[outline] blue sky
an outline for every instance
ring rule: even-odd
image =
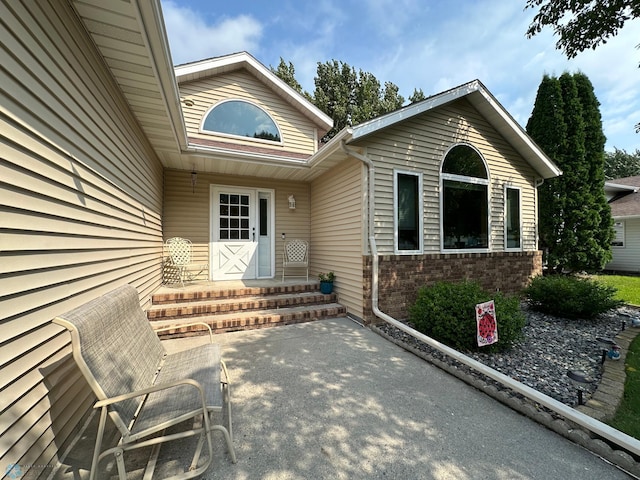
[[[556,39],[549,29],[529,40],[524,33],[536,12],[524,9],[525,0],[282,0],[275,2],[236,0],[232,2],[217,2],[209,0],[161,0],[174,65],[246,50],[266,66],[277,66],[281,57],[294,65],[297,79],[306,91],[313,92],[317,63],[335,59],[374,74],[380,82],[391,81],[399,87],[401,95],[408,98],[418,87],[428,96],[475,79],[480,79],[522,126],[526,125],[532,110],[537,89],[544,74],[560,76],[564,71],[585,73],[591,80],[600,103],[608,151],[616,147],[631,153],[640,148],[640,134],[635,133],[634,125],[640,121],[640,51],[636,47],[640,42],[640,20],[629,21],[616,37],[596,49],[587,51],[570,60],[555,48]]]

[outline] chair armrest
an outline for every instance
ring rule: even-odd
[[[177,328],[187,327],[191,326],[200,325],[204,326],[208,329],[210,343],[214,343],[213,340],[213,335],[211,327],[206,323],[204,322],[195,322],[191,323],[183,324],[181,323],[179,326],[162,327],[154,330],[156,333],[164,331],[173,330]]]
[[[178,381],[155,385],[147,388],[124,394],[98,401],[94,404],[94,408],[98,409],[112,404],[142,396],[155,392],[183,385],[191,385],[199,390],[203,405],[204,411],[206,411],[206,405],[204,389],[199,382],[191,379],[185,379]]]

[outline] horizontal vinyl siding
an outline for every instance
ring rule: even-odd
[[[394,252],[393,221],[393,175],[394,169],[423,173],[423,183],[424,253],[440,252],[440,192],[439,174],[442,161],[447,150],[456,143],[465,142],[475,146],[482,154],[488,166],[491,183],[490,203],[491,211],[492,251],[504,251],[504,184],[522,187],[522,222],[524,242],[523,250],[536,250],[536,228],[534,171],[467,101],[462,100],[450,105],[442,107],[406,121],[397,126],[384,130],[371,139],[362,141],[358,145],[365,146],[367,154],[376,164],[376,236],[380,253],[388,254]]]
[[[611,270],[616,270],[630,272],[640,272],[640,219],[628,219],[615,221],[623,221],[625,225],[624,240],[624,247],[612,247],[612,260],[605,268]]]
[[[198,174],[195,192],[192,190],[190,173],[176,170],[166,170],[165,175],[165,202],[166,206],[164,227],[165,239],[178,236],[190,239],[194,246],[194,263],[209,263],[210,219],[210,185],[225,185],[270,190],[275,192],[275,259],[275,277],[280,277],[282,273],[283,250],[284,246],[281,234],[285,232],[287,240],[298,238],[310,241],[309,220],[310,216],[309,185],[304,183],[247,177],[213,175],[204,173]],[[288,209],[288,197],[293,194],[296,200],[296,210]],[[311,251],[311,257],[315,252]]]
[[[180,84],[180,97],[193,99],[194,103],[191,107],[184,105],[183,110],[188,135],[199,138],[217,140],[245,145],[265,147],[280,150],[302,153],[310,155],[316,152],[315,126],[281,97],[246,71],[241,70],[193,82]],[[270,142],[259,142],[201,133],[199,130],[204,116],[213,105],[224,99],[245,99],[259,106],[269,113],[279,127],[282,135],[282,145]]]
[[[0,73],[0,275],[0,465],[54,465],[60,449],[64,449],[89,411],[94,397],[72,360],[69,333],[51,323],[51,318],[127,282],[137,287],[143,302],[159,284],[162,241],[162,168],[82,27],[65,2],[35,2],[5,2],[0,5],[0,35],[2,39]]]
[[[335,289],[338,294],[340,303],[347,307],[349,312],[363,319],[363,256],[365,236],[364,224],[365,216],[363,201],[363,167],[361,161],[349,160],[312,182],[311,193],[311,231],[312,241],[311,248],[312,256],[311,269],[314,276],[321,272],[333,271],[336,275]]]

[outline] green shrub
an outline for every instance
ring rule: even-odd
[[[520,309],[519,299],[515,297],[508,297],[498,293],[491,294],[484,291],[478,283],[470,281],[460,283],[440,282],[433,285],[423,287],[419,290],[416,302],[409,310],[409,319],[417,330],[457,350],[491,352],[507,350],[522,336],[522,329],[526,320]],[[496,315],[499,342],[488,346],[478,347],[476,338],[477,332],[475,306],[492,299],[495,301]]]
[[[567,275],[555,275],[541,276],[534,278],[530,284],[523,292],[532,308],[541,312],[572,319],[579,318],[592,319],[603,313],[620,306],[625,302],[615,299],[616,289],[593,280]]]

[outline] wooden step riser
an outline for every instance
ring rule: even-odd
[[[319,284],[287,285],[261,287],[251,287],[241,288],[182,291],[162,293],[152,295],[152,304],[157,305],[176,303],[195,302],[199,302],[209,300],[222,300],[226,299],[235,300],[245,297],[267,296],[272,295],[315,292],[319,291]]]
[[[346,311],[345,307],[335,308],[319,309],[311,311],[295,311],[280,315],[280,314],[257,315],[253,316],[232,318],[216,319],[214,317],[198,318],[190,319],[193,321],[200,321],[209,325],[214,333],[221,333],[247,330],[303,323],[323,319],[339,317],[346,315]],[[176,325],[176,328],[160,333],[161,338],[172,338],[202,335],[206,333],[207,329],[201,325],[182,326]]]
[[[253,298],[245,302],[241,299],[233,299],[228,302],[220,303],[203,304],[185,305],[175,306],[167,305],[163,308],[153,307],[147,311],[148,319],[152,321],[177,318],[188,318],[196,316],[222,314],[226,314],[234,312],[246,312],[269,309],[286,308],[298,306],[319,305],[336,302],[338,297],[334,294],[327,295],[321,294],[280,298],[276,297]]]

